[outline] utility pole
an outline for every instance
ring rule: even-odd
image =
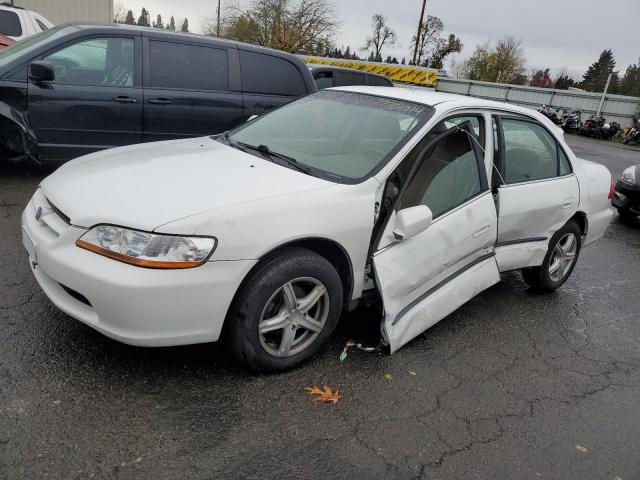
[[[417,33],[416,38],[416,42],[413,57],[413,64],[416,65],[417,52],[418,52],[420,40],[422,29],[422,27],[424,16],[426,5],[426,0],[423,0],[422,10],[421,12]]]
[[[217,17],[217,37],[220,37],[220,17],[221,11],[220,13],[221,4],[221,0],[218,0]]]
[[[601,115],[602,110],[606,97],[610,84],[612,78],[612,74],[609,74],[600,102],[598,108],[597,112],[597,116]]]

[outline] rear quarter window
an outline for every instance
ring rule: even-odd
[[[374,75],[369,75],[368,78],[368,84],[371,86],[384,86],[388,87],[392,85],[391,81],[386,78]]]
[[[344,86],[361,85],[365,85],[365,78],[364,74],[356,72],[352,72],[336,71],[334,76],[335,80],[335,86]]]
[[[0,10],[0,33],[7,36],[15,37],[19,37],[23,34],[21,23],[18,15],[14,12],[6,10]]]
[[[291,96],[300,96],[306,94],[307,90],[304,81],[298,68],[292,63],[285,59],[269,55],[241,50],[239,51],[242,73],[242,88],[244,92]]]

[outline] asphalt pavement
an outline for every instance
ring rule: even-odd
[[[620,222],[617,215],[605,238],[583,251],[572,277],[558,292],[548,295],[531,294],[518,273],[512,273],[393,355],[351,351],[343,363],[338,359],[346,341],[377,327],[376,314],[364,311],[347,316],[323,353],[299,369],[281,375],[252,376],[235,365],[218,345],[147,349],[126,346],[106,338],[57,310],[39,289],[29,269],[20,240],[20,214],[43,174],[23,167],[0,167],[0,478],[33,479],[115,478],[372,479],[639,479],[640,470],[640,225]],[[640,152],[572,136],[568,141],[579,155],[605,164],[617,175],[628,165],[640,162]],[[314,402],[303,389],[314,384],[338,389],[343,396],[336,405]]]

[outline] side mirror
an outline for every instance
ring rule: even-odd
[[[29,78],[37,82],[47,82],[55,80],[55,73],[53,65],[49,62],[43,61],[33,61],[29,67],[30,73]]]
[[[424,205],[419,205],[398,211],[396,215],[396,225],[393,231],[394,236],[398,241],[409,239],[424,231],[431,225],[433,216],[430,208]]]

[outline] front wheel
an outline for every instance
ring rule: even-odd
[[[552,292],[558,289],[570,276],[575,266],[580,253],[581,245],[582,233],[578,225],[572,220],[554,234],[549,243],[549,248],[542,265],[539,267],[535,267],[522,270],[522,276],[526,283],[535,290],[542,292]]]
[[[236,296],[226,320],[225,341],[231,352],[239,361],[251,370],[258,372],[276,372],[296,367],[315,353],[324,344],[335,328],[341,312],[343,297],[342,282],[334,266],[322,256],[302,248],[285,249],[268,260],[252,273]]]

